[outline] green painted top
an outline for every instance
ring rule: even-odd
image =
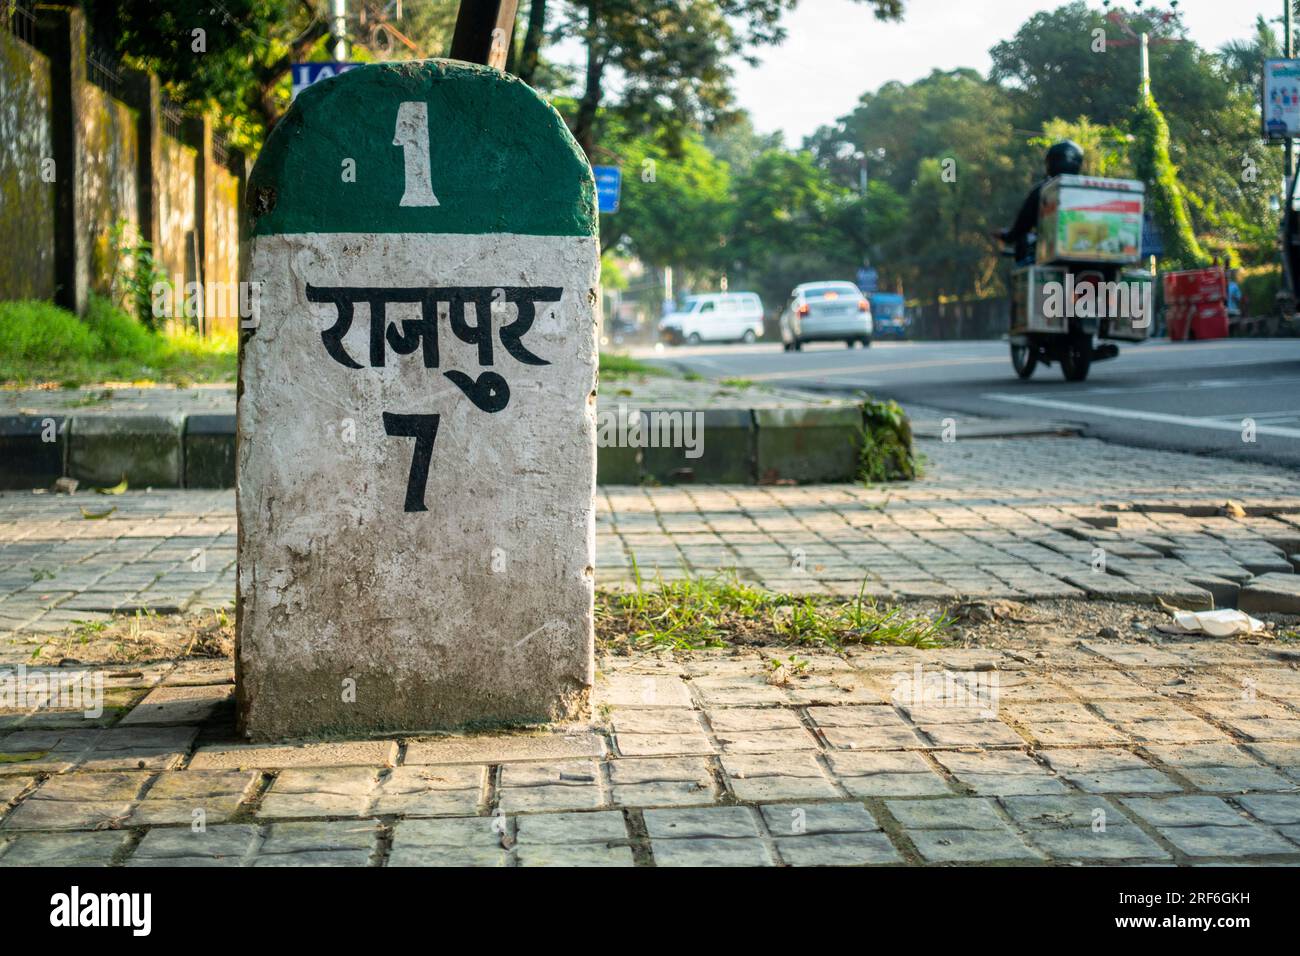
[[[304,89],[270,134],[249,177],[248,192],[254,235],[339,232],[568,235],[593,237],[597,230],[593,172],[559,114],[522,81],[487,67],[449,60],[427,60],[363,65]]]

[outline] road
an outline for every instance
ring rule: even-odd
[[[811,345],[799,353],[785,353],[775,344],[632,348],[632,356],[716,378],[744,378],[759,383],[843,393],[865,390],[877,396],[952,413],[959,423],[961,414],[1080,425],[1085,434],[1127,445],[1218,455],[1300,468],[1300,339],[1251,339],[1181,343],[1157,340],[1137,345],[1122,344],[1120,357],[1094,364],[1086,383],[1065,383],[1057,366],[1039,368],[1030,382],[1016,380],[1004,341],[876,342],[871,348],[848,350],[841,344]],[[1254,423],[1254,442],[1245,440],[1246,419]]]

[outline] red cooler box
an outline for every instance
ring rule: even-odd
[[[1168,335],[1171,341],[1194,339],[1210,339],[1227,337],[1229,324],[1226,306],[1227,284],[1224,269],[1213,268],[1165,273],[1162,277]]]

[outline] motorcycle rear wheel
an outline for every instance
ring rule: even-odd
[[[1019,379],[1028,380],[1033,374],[1037,365],[1037,352],[1028,345],[1017,345],[1013,344],[1010,348],[1012,364]]]

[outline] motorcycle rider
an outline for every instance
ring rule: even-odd
[[[1002,242],[1014,246],[1014,257],[1017,264],[1026,264],[1033,260],[1033,249],[1027,237],[1037,229],[1041,188],[1047,181],[1059,175],[1081,173],[1084,156],[1083,149],[1073,141],[1065,140],[1054,144],[1046,152],[1046,177],[1035,184],[1023,202],[1011,228],[1000,231]]]

